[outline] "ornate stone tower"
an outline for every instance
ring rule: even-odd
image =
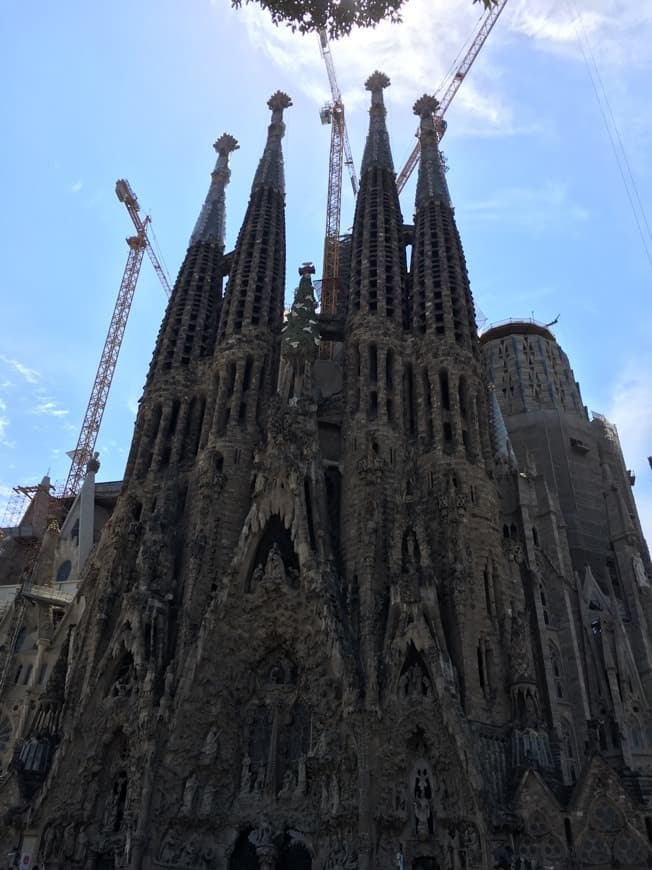
[[[219,138],[217,165],[161,330],[140,408],[122,496],[85,570],[83,615],[69,637],[11,773],[23,801],[12,808],[24,856],[49,868],[280,870],[466,870],[647,866],[652,825],[644,812],[652,753],[648,715],[649,568],[630,501],[622,496],[618,444],[603,438],[597,451],[610,539],[609,554],[617,580],[634,571],[619,596],[588,568],[576,577],[577,536],[566,535],[565,504],[547,467],[537,471],[481,354],[467,272],[434,128],[435,99],[424,94],[413,107],[420,120],[421,155],[413,227],[403,225],[382,98],[390,79],[377,71],[366,81],[372,104],[353,229],[346,305],[325,324],[339,346],[334,359],[319,359],[320,322],[311,282],[312,264],[304,262],[291,310],[284,323],[285,201],[281,144],[289,98],[278,91],[270,100],[271,124],[234,252],[224,254],[224,195],[234,138]],[[635,746],[622,748],[622,728]],[[405,248],[414,245],[408,272]]]

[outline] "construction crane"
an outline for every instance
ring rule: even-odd
[[[172,293],[169,280],[150,241],[147,231],[151,221],[149,214],[141,220],[138,201],[127,180],[121,179],[116,182],[116,194],[119,200],[124,203],[137,231],[136,235],[126,238],[129,250],[125,268],[84,418],[76,447],[70,454],[71,466],[63,491],[63,498],[76,495],[82,482],[86,463],[92,458],[123,338],[144,254],[147,253],[168,297]]]
[[[326,66],[331,92],[332,101],[323,106],[320,112],[322,124],[331,124],[331,132],[325,239],[321,291],[321,308],[323,313],[334,315],[337,303],[337,287],[339,268],[339,245],[343,165],[347,167],[354,196],[358,195],[358,183],[345,121],[344,107],[326,31],[319,31],[320,50]]]
[[[485,16],[481,19],[479,28],[470,45],[442,93],[441,97],[438,97],[439,103],[438,113],[434,116],[436,128],[440,141],[446,130],[446,124],[443,117],[453,99],[466,77],[479,52],[498,19],[508,0],[498,0],[497,4],[490,7]],[[420,144],[417,131],[417,141],[405,165],[398,175],[396,180],[399,193],[402,191],[417,164],[420,151]]]

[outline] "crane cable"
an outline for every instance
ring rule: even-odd
[[[566,4],[577,33],[579,42],[602,118],[639,233],[648,262],[652,267],[652,232],[620,133],[587,33],[573,0],[566,0]]]

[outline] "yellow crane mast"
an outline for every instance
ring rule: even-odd
[[[332,100],[321,109],[320,116],[322,124],[331,124],[331,134],[326,221],[321,297],[321,308],[323,313],[334,314],[337,306],[337,288],[339,269],[339,246],[343,165],[346,165],[355,198],[358,190],[358,181],[351,150],[345,120],[344,107],[326,31],[319,32],[320,50],[326,66],[331,92]]]
[[[169,280],[151,243],[147,231],[151,221],[149,214],[143,220],[139,213],[139,203],[127,180],[121,179],[116,182],[116,195],[125,206],[137,230],[136,235],[126,238],[129,250],[126,264],[89,400],[76,447],[71,453],[71,466],[63,491],[63,498],[76,495],[83,479],[85,466],[93,454],[119,354],[144,254],[147,253],[168,297],[172,293]]]

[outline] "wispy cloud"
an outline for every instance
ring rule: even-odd
[[[7,409],[6,403],[0,398],[0,445],[7,447],[11,447],[15,446],[13,442],[9,441],[6,436],[10,424],[10,420],[6,413]]]
[[[0,354],[0,360],[20,375],[27,383],[34,384],[38,383],[41,374],[36,370],[28,367],[17,360]],[[10,386],[9,381],[4,386]]]
[[[41,401],[30,410],[32,414],[56,417],[61,417],[65,416],[70,412],[66,409],[60,408],[55,400],[49,399],[45,399]]]
[[[392,86],[387,101],[409,105],[426,89],[434,92],[446,76],[448,63],[455,57],[473,30],[478,19],[477,7],[454,0],[411,0],[404,7],[403,22],[397,26],[382,21],[375,29],[358,29],[348,36],[332,44],[331,49],[346,107],[350,112],[365,105],[368,97],[361,85],[375,68],[382,69],[390,75]],[[254,5],[242,8],[249,37],[257,50],[265,52],[277,67],[291,75],[304,94],[319,103],[330,98],[329,86],[316,35],[301,37],[285,28],[272,25],[270,16]],[[463,108],[468,113],[505,130],[510,129],[510,117],[505,104],[499,97],[494,83],[488,82],[482,90],[467,91]]]
[[[70,192],[73,193],[77,193],[81,191],[83,187],[83,183],[82,180],[77,180],[77,181],[73,183],[70,187]]]
[[[490,198],[466,204],[464,208],[465,222],[504,222],[515,228],[519,228],[533,235],[539,235],[553,225],[567,225],[569,221],[573,223],[585,222],[591,213],[582,206],[571,201],[566,186],[558,182],[550,182],[541,187],[512,187],[499,190]]]
[[[624,3],[620,0],[585,0],[578,2],[559,3],[554,0],[512,0],[504,16],[511,31],[531,38],[539,49],[582,59],[585,51],[597,57],[600,66],[607,65],[613,67],[649,64],[649,40],[652,29],[652,6],[648,3]]]
[[[562,3],[557,0],[513,0],[507,6],[472,72],[455,99],[457,135],[520,135],[533,133],[532,122],[514,124],[512,107],[506,95],[506,79],[492,47],[514,38],[527,39],[534,50],[557,54],[583,63],[585,51],[596,57],[601,68],[612,74],[616,67],[628,72],[633,65],[649,65],[649,46],[652,35],[652,3],[624,3],[620,0],[585,0]],[[375,67],[386,71],[393,81],[387,102],[410,104],[425,89],[435,91],[461,59],[477,28],[480,15],[478,6],[456,0],[409,0],[402,9],[403,20],[400,26],[382,22],[374,29],[358,29],[330,46],[348,114],[366,104],[367,97],[361,84]],[[253,3],[240,9],[247,33],[256,50],[265,53],[276,67],[290,75],[305,95],[319,103],[331,98],[316,35],[299,36],[283,26],[274,27],[268,14]]]

